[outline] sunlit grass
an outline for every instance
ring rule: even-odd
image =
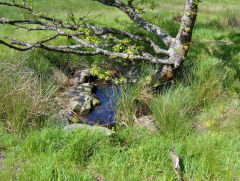
[[[175,146],[177,155],[181,157],[181,167],[184,179],[205,180],[218,180],[219,178],[225,180],[239,180],[239,164],[239,137],[236,130],[232,129],[230,133],[223,133],[215,131],[198,133],[179,139],[170,139],[142,128],[132,127],[123,130],[110,137],[106,137],[104,134],[87,130],[79,130],[69,133],[55,127],[45,128],[40,131],[29,131],[27,135],[22,137],[0,132],[1,150],[7,154],[7,158],[1,162],[5,165],[1,171],[0,179],[6,180],[10,180],[14,178],[18,180],[24,180],[28,178],[32,180],[95,180],[97,177],[108,180],[175,180],[176,177],[172,168],[171,160],[169,156],[169,146]]]

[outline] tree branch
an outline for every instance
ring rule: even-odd
[[[121,10],[122,11],[133,21],[140,27],[151,33],[152,33],[158,36],[164,43],[167,47],[169,47],[171,43],[172,39],[173,38],[160,27],[154,24],[152,24],[141,17],[135,12],[133,8],[125,4],[118,0],[96,0],[99,2],[106,5],[115,7]]]
[[[6,41],[4,41],[0,39],[0,44],[2,44],[10,48],[20,51],[26,51],[32,49],[30,48],[21,48],[17,47],[5,42]]]
[[[13,1],[13,3],[1,2],[0,1],[0,5],[10,6],[11,7],[15,7],[26,10],[31,14],[35,16],[37,16],[48,21],[55,22],[62,22],[58,20],[59,19],[51,18],[43,15],[37,14],[39,13],[34,12],[32,8],[26,6],[26,4],[23,5],[19,4],[18,4]]]
[[[63,32],[59,29],[59,33],[48,38],[44,40],[35,42],[36,43],[31,43],[8,38],[9,37],[4,37],[0,36],[0,38],[8,39],[11,42],[9,43],[4,42],[6,41],[0,40],[0,44],[2,44],[19,51],[24,51],[36,48],[41,48],[46,50],[64,53],[70,53],[80,55],[104,55],[109,56],[113,58],[123,58],[133,60],[140,60],[147,61],[150,63],[158,63],[169,64],[173,64],[173,62],[171,62],[167,59],[163,59],[155,57],[147,53],[142,53],[142,55],[135,55],[127,53],[122,53],[114,52],[100,48],[100,46],[94,45],[87,42],[86,41],[75,36],[70,36],[80,44],[74,45],[63,45],[59,46],[49,45],[43,44],[54,39],[58,37],[59,36],[69,36],[68,34]],[[73,50],[76,48],[90,48],[94,50],[95,51],[89,51],[83,50],[85,51]],[[13,45],[17,45],[24,46],[27,48],[20,48]]]
[[[186,0],[185,7],[185,11],[181,21],[180,28],[176,38],[178,39],[183,43],[187,43],[191,41],[193,28],[196,20],[198,9],[199,0]]]
[[[29,31],[54,31],[55,34],[45,39],[37,41],[33,43],[7,38],[9,37],[0,37],[0,43],[16,50],[25,51],[37,48],[41,48],[50,51],[65,53],[70,53],[78,55],[86,55],[90,56],[97,55],[104,55],[113,58],[123,58],[131,60],[140,60],[151,63],[164,64],[168,64],[166,72],[171,72],[174,64],[175,68],[180,66],[187,54],[189,48],[188,44],[191,40],[193,28],[197,15],[197,9],[199,0],[186,0],[184,16],[182,18],[181,25],[176,38],[173,38],[160,27],[147,21],[134,11],[133,0],[128,0],[128,5],[119,0],[95,0],[103,4],[117,8],[124,12],[128,17],[140,27],[153,34],[157,35],[159,39],[161,39],[168,48],[168,50],[163,49],[155,42],[148,37],[141,36],[112,28],[104,27],[100,27],[88,24],[80,20],[77,23],[73,14],[71,13],[72,23],[64,23],[58,19],[46,16],[41,13],[36,13],[32,8],[28,7],[24,4],[16,4],[14,0],[12,3],[0,2],[0,5],[19,8],[36,17],[38,19],[19,19],[11,20],[0,16],[0,24],[8,25]],[[61,36],[74,40],[74,44],[70,45],[67,43],[64,45],[50,45],[49,42],[54,40]],[[126,37],[132,43],[143,44],[147,47],[145,50],[141,50],[131,44],[121,44]],[[125,48],[125,50],[115,49],[119,44]],[[89,39],[96,37],[100,43],[97,43]],[[136,48],[137,50],[130,54],[132,48]],[[111,35],[110,39],[107,35]],[[151,46],[151,50],[147,49]]]
[[[124,36],[131,39],[138,41],[142,41],[150,44],[150,46],[154,49],[155,53],[159,54],[163,54],[168,55],[168,51],[160,48],[156,43],[148,38],[136,35],[126,32],[118,30],[112,28],[108,28],[104,27],[104,28],[99,27],[88,24],[83,24],[82,26],[68,25],[64,24],[58,25],[48,23],[37,20],[30,19],[24,20],[11,20],[1,17],[0,18],[0,24],[8,24],[12,25],[25,29],[29,31],[44,30],[52,30],[56,31],[57,27],[58,28],[64,27],[63,28],[72,30],[76,30],[81,27],[85,27],[92,30],[95,35],[114,34]],[[36,25],[43,25],[40,27],[34,28],[21,25],[18,24],[20,23]],[[78,35],[83,35],[83,33],[78,33]]]
[[[44,27],[32,28],[19,25],[17,26],[26,29],[29,31],[44,30],[55,30],[55,26],[57,26],[57,28],[63,28],[70,29],[75,31],[82,26],[90,29],[94,31],[95,35],[111,34],[115,34],[123,36],[139,41],[143,41],[151,44],[149,45],[154,49],[155,53],[168,55],[169,54],[166,50],[162,49],[153,41],[148,38],[142,37],[126,32],[118,30],[112,28],[108,28],[104,27],[104,28],[99,27],[84,23],[80,25],[76,25],[76,23],[73,24],[75,25],[70,25],[64,24],[61,20],[54,18],[49,17],[35,12],[31,8],[26,6],[27,5],[16,4],[13,0],[13,3],[10,3],[0,2],[0,5],[10,6],[20,8],[27,11],[28,12],[33,15],[43,19],[54,23],[54,26],[51,24],[39,21],[33,20],[25,20],[26,22],[24,23],[33,24],[38,24],[46,26]],[[5,23],[11,24],[16,26],[16,23],[22,23],[25,21],[23,20],[8,20],[2,17],[2,21],[0,18],[0,23],[2,23],[7,24]],[[152,27],[156,27],[151,30],[159,32],[157,34],[157,35],[167,37],[168,35],[171,40],[171,37],[164,32],[161,28],[156,26],[157,25],[151,25]],[[142,20],[138,20],[145,24],[144,26],[146,27],[150,25],[149,22],[148,22],[143,19]],[[131,7],[129,7],[122,3],[122,5],[131,9]],[[129,2],[130,6],[132,4],[132,0],[130,0]],[[135,14],[134,16],[138,16],[139,15],[132,10]],[[126,10],[127,14],[130,10]],[[168,45],[169,47],[169,42]]]

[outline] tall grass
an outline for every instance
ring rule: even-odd
[[[23,68],[22,63],[16,64],[9,63],[6,61],[2,61],[0,64],[0,117],[5,126],[6,129],[14,131],[21,131],[25,126],[35,127],[40,126],[46,118],[50,114],[52,110],[50,108],[53,104],[52,96],[55,90],[54,86],[49,86],[44,92],[41,86],[41,82],[35,74],[29,69]]]
[[[142,81],[138,81],[138,82],[133,84],[122,86],[121,85],[120,90],[118,96],[116,108],[116,112],[115,116],[118,124],[122,125],[120,124],[134,125],[137,116],[140,116],[146,114],[146,112],[150,111],[149,108],[149,103],[151,102],[152,98],[152,92],[151,88],[144,83],[143,84],[143,79]]]
[[[189,68],[190,72],[187,77],[187,82],[180,82],[173,86],[169,89],[164,90],[160,95],[156,96],[151,105],[152,111],[156,119],[155,123],[161,133],[170,136],[175,136],[180,137],[189,134],[192,130],[193,125],[195,121],[195,117],[202,112],[208,110],[209,105],[215,104],[216,101],[220,100],[223,96],[223,92],[222,83],[224,76],[224,71],[218,69],[223,65],[220,61],[210,58],[204,61],[196,62],[193,67]]]
[[[208,58],[203,61],[195,60],[194,64],[189,65],[188,61],[185,65],[188,69],[189,73],[185,75],[185,79],[179,79],[176,84],[162,89],[159,94],[154,94],[152,90],[147,83],[147,76],[142,76],[142,78],[133,85],[129,85],[120,89],[120,95],[116,109],[117,111],[116,116],[119,123],[123,122],[129,125],[133,125],[136,118],[138,116],[153,114],[155,118],[155,125],[161,134],[173,138],[180,138],[190,134],[193,132],[193,128],[198,116],[207,111],[210,107],[223,98],[226,97],[227,90],[231,89],[230,85],[227,89],[223,86],[227,72],[224,68],[224,63],[216,58]],[[140,111],[142,114],[138,115]]]

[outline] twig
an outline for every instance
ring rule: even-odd
[[[169,151],[172,161],[173,165],[172,165],[176,175],[177,175],[179,181],[182,181],[181,174],[179,172],[180,166],[179,161],[179,157],[174,153],[174,149],[176,148],[172,147],[170,153]]]

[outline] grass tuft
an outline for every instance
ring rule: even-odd
[[[44,120],[49,116],[52,111],[50,111],[50,107],[53,105],[51,97],[56,89],[54,86],[48,86],[45,91],[42,90],[41,85],[41,81],[36,76],[30,69],[24,69],[21,64],[14,64],[4,61],[0,63],[0,117],[5,126],[6,129],[13,131],[21,131],[25,126],[32,127],[37,127],[43,124]]]

